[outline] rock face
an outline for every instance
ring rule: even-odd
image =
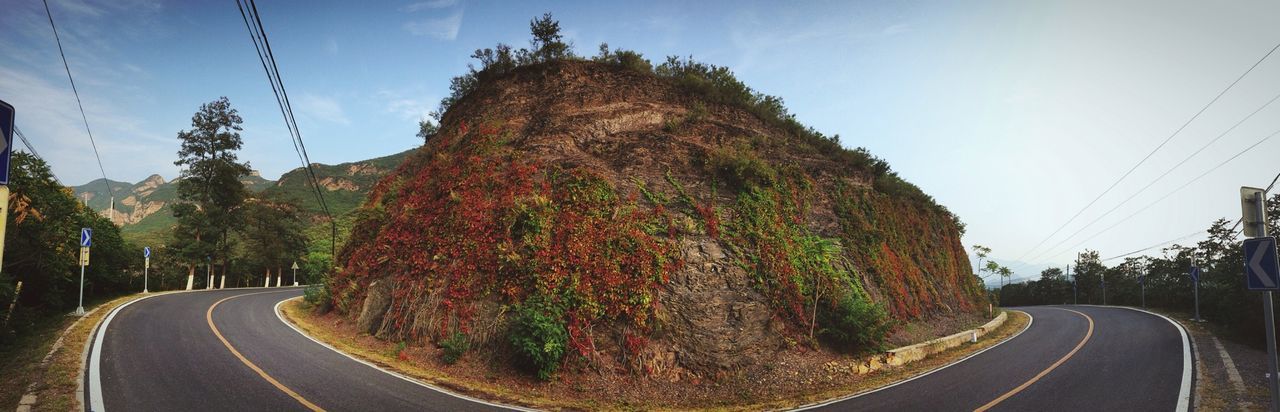
[[[357,327],[360,331],[371,334],[375,334],[382,323],[383,318],[389,308],[391,301],[392,283],[389,281],[375,281],[369,285],[365,300],[356,322]]]
[[[747,273],[725,252],[720,243],[708,238],[696,239],[685,239],[680,243],[685,262],[685,268],[670,279],[659,298],[668,314],[671,339],[681,363],[688,368],[698,370],[720,370],[761,363],[783,346],[781,327],[774,318],[774,311],[767,303],[762,295],[753,289]]]

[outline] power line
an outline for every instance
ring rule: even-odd
[[[1237,84],[1280,47],[1278,42],[1273,48],[1255,62],[1252,66],[1239,76],[1178,128],[1138,162],[1122,175],[1105,190],[1088,203],[1067,221],[1060,226],[1048,236],[1039,242],[1016,260],[1021,260],[1041,246],[1046,241],[1054,236],[1080,216],[1084,211],[1088,209],[1125,179],[1134,171],[1148,160],[1189,125]]]
[[[249,31],[260,61],[267,76],[293,142],[295,150],[312,185],[314,193],[321,207],[331,224],[331,251],[335,265],[337,261],[336,248],[336,220],[333,216],[327,204],[308,155],[280,74],[263,25],[254,0],[236,0],[236,4]]]
[[[111,198],[111,210],[114,210],[114,194],[106,175],[96,144],[88,123],[82,103],[65,55],[47,0],[43,0],[49,22],[53,31],[60,55],[64,64],[64,68],[67,74],[88,135],[90,140],[93,151],[102,175],[104,184],[107,189],[107,193]]]
[[[1099,216],[1070,235],[1042,252],[1031,259],[1034,260],[1051,251],[1055,250],[1064,243],[1074,238],[1085,230],[1120,208],[1134,198],[1145,191],[1209,147],[1279,99],[1280,95],[1279,93],[1268,101],[1208,142],[1206,143],[1159,176],[1118,204]]]
[[[15,125],[14,128],[14,132],[30,153],[36,158],[47,164],[47,163],[38,153],[22,131]],[[60,187],[67,187],[65,186],[50,169],[50,175]]]
[[[1140,253],[1168,244],[1177,242],[1202,234],[1204,230],[1198,230],[1189,234],[1176,239],[1164,241],[1135,251],[1120,255],[1100,260],[1103,262],[1125,257]]]
[[[1268,135],[1206,171],[1175,189],[1169,192],[1135,212],[1127,216],[1067,249],[1072,251],[1087,242],[1123,223],[1185,188],[1216,170],[1229,163],[1245,153],[1251,150],[1275,136],[1280,134],[1280,130],[1277,130]],[[1047,256],[1052,257],[1063,252]]]

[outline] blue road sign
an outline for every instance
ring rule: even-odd
[[[1195,266],[1191,266],[1189,269],[1189,274],[1193,281],[1194,282],[1198,282],[1201,273],[1201,269]]]
[[[149,258],[151,251],[149,247],[144,247],[144,258]]]
[[[3,134],[2,146],[0,146],[0,185],[7,185],[9,182],[9,167],[12,150],[12,142],[15,124],[15,108],[6,102],[0,101],[0,134]]]
[[[1245,240],[1243,244],[1245,261],[1245,271],[1248,289],[1253,290],[1271,291],[1280,290],[1280,263],[1277,259],[1276,237],[1260,237]]]
[[[92,228],[81,228],[80,245],[82,247],[91,247]]]

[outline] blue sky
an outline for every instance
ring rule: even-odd
[[[464,71],[472,50],[500,42],[526,46],[530,18],[552,11],[579,54],[593,54],[600,42],[641,52],[654,61],[675,54],[729,67],[752,88],[783,97],[800,120],[828,134],[839,134],[846,146],[865,146],[956,213],[969,225],[965,244],[984,243],[1023,277],[1072,259],[1072,245],[1132,213],[1280,127],[1280,103],[1266,109],[1073,240],[1061,240],[1107,211],[1280,91],[1280,56],[1273,56],[1110,193],[1044,246],[1063,243],[1046,254],[1031,249],[1164,139],[1280,39],[1280,4],[1265,1],[873,2],[477,2],[459,1],[313,2],[268,0],[258,4],[313,162],[336,163],[390,154],[417,146],[416,123],[447,92],[448,78]],[[110,179],[136,182],[155,172],[173,179],[177,136],[200,104],[225,95],[245,118],[243,159],[271,179],[299,165],[234,1],[49,1]],[[78,185],[99,176],[40,1],[7,1],[0,25],[0,98],[19,108],[17,123],[65,183]],[[1110,257],[1202,229],[1217,217],[1238,217],[1237,187],[1266,185],[1280,169],[1279,136],[1086,244]]]

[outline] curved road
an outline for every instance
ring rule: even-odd
[[[276,303],[302,294],[299,288],[268,289],[258,288],[164,294],[140,300],[115,310],[96,334],[86,372],[86,404],[93,410],[341,410],[416,411],[499,410],[503,407],[450,394],[406,380],[347,357],[307,338],[281,321],[275,312]],[[1086,410],[1169,411],[1187,407],[1180,399],[1191,384],[1182,331],[1165,318],[1133,310],[1113,307],[1067,306],[1021,308],[1033,316],[1033,324],[1017,337],[947,368],[880,390],[815,406],[821,410],[990,411],[1069,411]]]

